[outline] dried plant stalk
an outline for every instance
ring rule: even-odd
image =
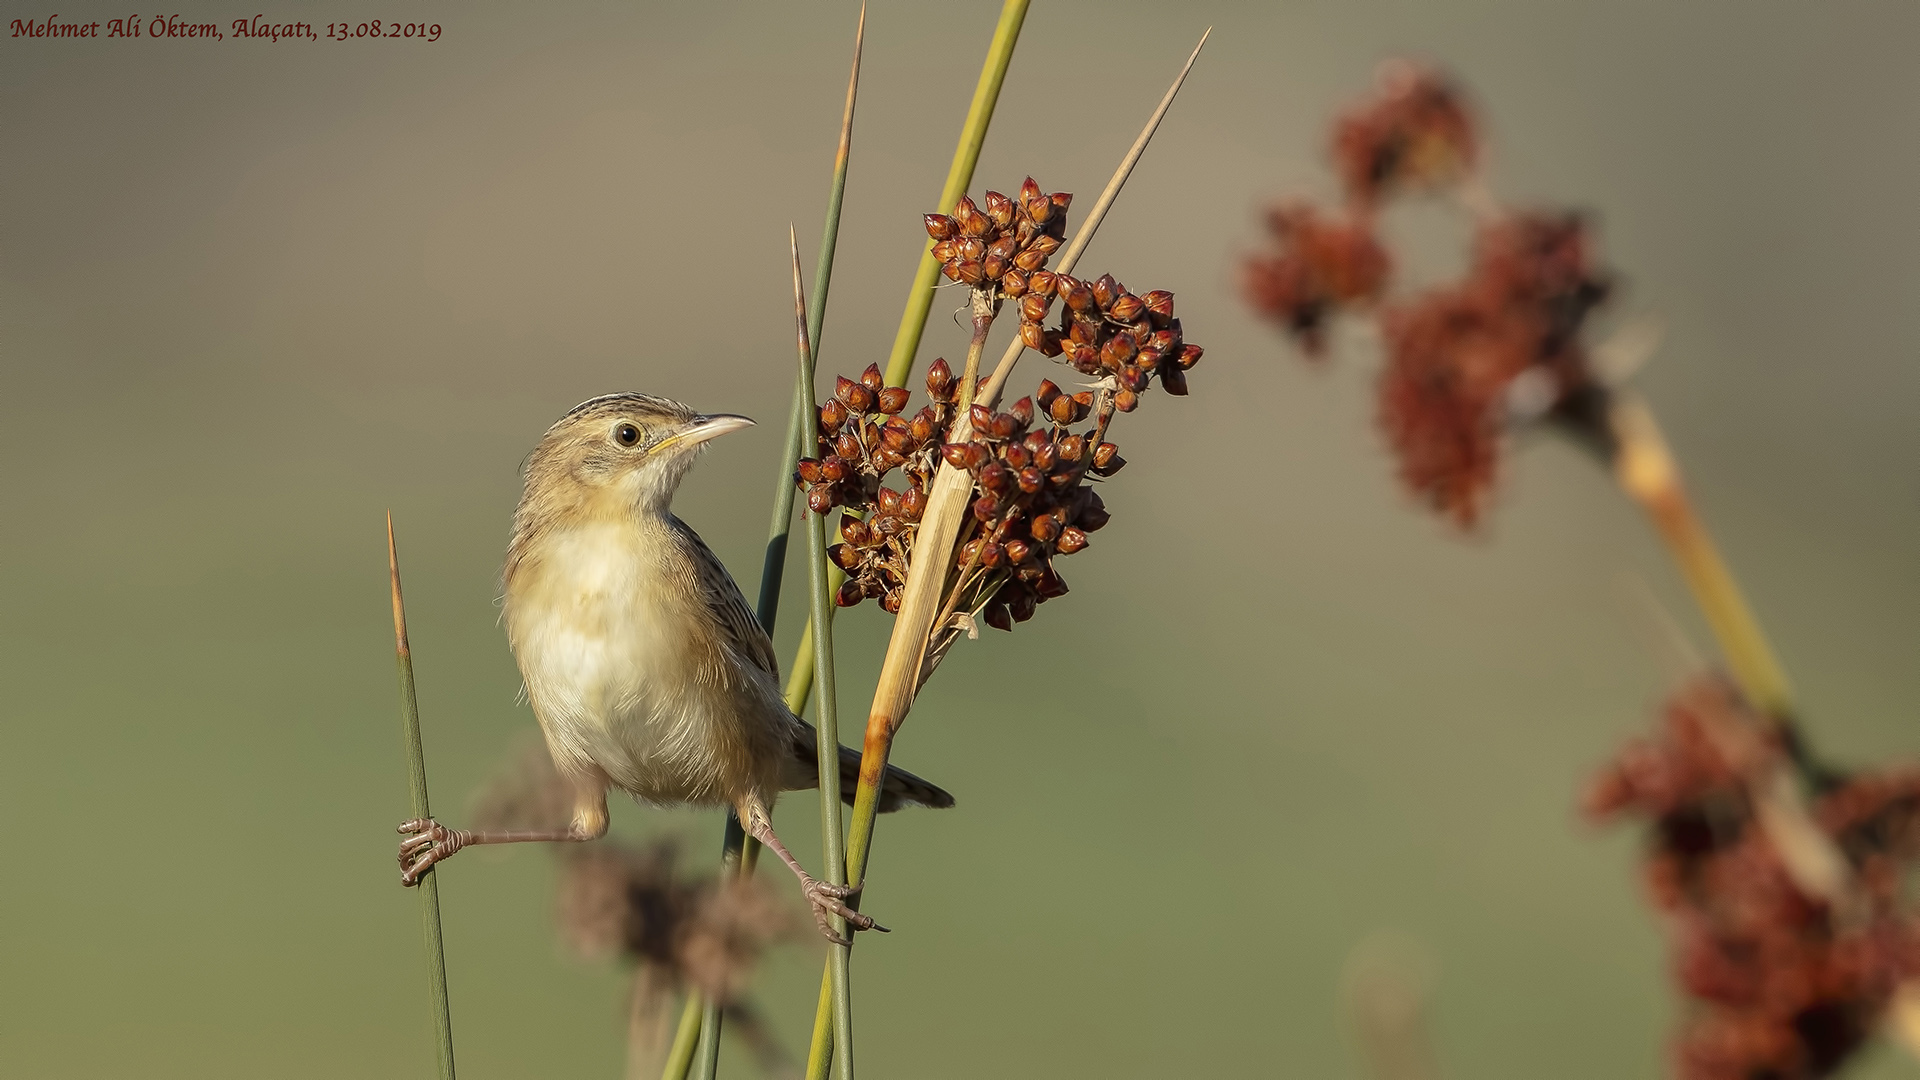
[[[1074,237],[1054,264],[1054,270],[1062,275],[1072,271],[1142,155],[1161,121],[1171,106],[1211,33],[1209,26],[1143,129],[1087,215]],[[979,396],[981,403],[994,406],[1026,345],[1017,336],[1010,344]]]
[[[1737,583],[1691,503],[1678,469],[1650,409],[1636,396],[1616,390],[1609,417],[1617,448],[1613,465],[1618,486],[1645,510],[1668,548],[1720,644],[1734,682],[1749,705],[1782,732],[1792,764],[1807,772],[1802,743],[1793,725],[1792,695],[1786,676]],[[1773,841],[1788,872],[1806,895],[1821,897],[1848,921],[1864,907],[1846,859],[1814,821],[1803,789],[1786,762],[1751,783],[1757,820]]]
[[[1023,20],[1029,0],[1006,0],[942,193],[940,205],[951,206],[969,186]],[[939,261],[932,255],[933,241],[927,241],[887,365],[885,379],[890,386],[906,385],[931,308],[939,273]],[[814,676],[810,627],[796,649],[787,686],[787,698],[804,703],[811,690]],[[830,567],[830,590],[836,590],[846,575],[837,567]],[[819,337],[819,320],[810,318],[810,330],[817,353]],[[792,461],[784,480],[790,480]]]
[[[403,733],[408,760],[411,803],[414,820],[430,818],[430,812],[416,694],[392,520],[389,513],[387,523],[392,607],[395,631]],[[421,897],[431,1003],[437,1034],[436,1047],[441,1080],[454,1080],[455,1064],[436,873],[430,868],[418,883]]]
[[[1787,678],[1736,581],[1696,512],[1682,483],[1678,465],[1670,453],[1650,410],[1636,398],[1618,392],[1610,417],[1618,448],[1613,467],[1621,489],[1643,507],[1666,543],[1725,654],[1733,677],[1751,704],[1777,721],[1787,721],[1793,714],[1792,694]]]
[[[849,877],[862,879],[877,806],[878,789],[894,734],[904,720],[919,686],[957,538],[973,486],[967,471],[943,462],[933,485],[916,540],[901,609],[897,614],[867,723],[860,778],[849,842]],[[1075,256],[1085,249],[1186,76],[1199,51],[1198,46],[1101,195],[1098,216],[1089,215],[1067,250]],[[972,316],[974,329],[965,368],[959,383],[961,398],[950,442],[964,442],[970,431],[968,412],[992,315],[981,308],[977,294]],[[1017,360],[1019,347],[1008,351]]]

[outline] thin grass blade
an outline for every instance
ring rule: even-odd
[[[970,184],[1029,5],[1028,0],[1006,0],[985,60],[940,199],[940,207],[951,207]],[[886,383],[903,386],[908,380],[932,304],[939,269],[929,240],[922,255],[885,372]],[[805,1076],[810,1080],[824,1080],[833,1062],[834,1029],[842,1012],[833,1007],[835,984],[830,960],[829,970],[824,974]],[[805,701],[810,678],[810,639],[802,641],[788,687],[788,701]],[[845,868],[846,880],[861,880],[865,840],[858,863],[850,859]],[[866,788],[867,763],[863,755],[861,791]],[[850,1074],[851,1053],[842,1057]],[[829,573],[829,585],[837,584],[837,575]],[[884,753],[878,757],[884,772]]]
[[[403,739],[408,759],[412,817],[420,819],[431,817],[425,770],[423,745],[419,726],[417,700],[392,519],[389,512],[387,522],[392,607],[395,628]],[[421,896],[431,1006],[436,1026],[439,1073],[442,1080],[455,1080],[455,1062],[436,870],[429,868],[416,886]]]
[[[812,430],[813,400],[810,367],[797,378],[789,412],[789,422],[776,477],[773,511],[755,615],[769,636],[775,629],[795,497],[794,471],[807,433]],[[823,326],[847,176],[864,41],[865,3],[857,21],[855,46],[833,171],[812,300],[804,324],[809,340],[818,341]],[[671,1055],[663,1080],[712,1080],[716,1073],[722,1018],[718,1005],[690,993],[680,1025],[682,1032],[697,1023],[698,1045],[686,1059]],[[752,873],[760,844],[747,837],[735,814],[729,810],[723,846],[723,872]],[[797,713],[803,709],[812,678],[813,656],[806,654],[806,673],[797,702],[790,693],[788,705]]]
[[[844,840],[840,820],[839,741],[831,617],[833,609],[829,583],[825,516],[808,510],[805,515],[809,538],[808,554],[812,637],[818,686],[816,702],[817,735],[816,740],[823,851],[823,872],[830,885],[846,885]],[[836,1074],[842,1080],[852,1080],[850,945],[829,945],[835,1040],[838,1051]],[[797,246],[794,241],[792,266],[795,298],[797,350],[803,382],[813,384],[814,362],[810,345]],[[845,921],[836,915],[832,925],[845,938],[849,932]]]
[[[812,431],[813,390],[810,373],[797,382],[789,413],[788,428],[776,484],[773,516],[756,611],[763,628],[771,635],[776,617],[796,490],[792,475],[799,457],[804,456],[806,433]],[[855,49],[845,103],[820,250],[816,265],[814,289],[807,311],[806,330],[816,356],[822,331],[835,254],[850,153],[864,38],[865,7],[863,3],[857,25]]]

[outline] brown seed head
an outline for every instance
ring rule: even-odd
[[[1397,188],[1423,189],[1449,184],[1471,168],[1478,150],[1472,118],[1456,89],[1440,73],[1403,61],[1384,64],[1375,93],[1345,114],[1335,126],[1333,157],[1350,199],[1360,208],[1370,208],[1379,198]]]
[[[910,391],[903,387],[885,387],[878,392],[877,405],[878,411],[883,414],[891,416],[900,413],[905,407],[910,397]]]
[[[947,402],[952,401],[952,391],[955,379],[952,372],[944,358],[937,358],[930,367],[927,377],[927,387],[929,395],[934,401]]]

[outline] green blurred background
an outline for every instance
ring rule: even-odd
[[[1039,181],[1092,198],[1203,27],[1216,36],[1083,267],[1176,293],[1190,338],[1208,347],[1190,399],[1155,398],[1117,430],[1132,466],[1107,489],[1115,523],[1066,569],[1075,591],[1018,632],[961,645],[903,731],[895,759],[952,787],[960,808],[884,819],[867,904],[897,931],[857,950],[859,1062],[871,1076],[1359,1076],[1335,989],[1354,945],[1385,926],[1416,938],[1439,966],[1433,1030],[1449,1078],[1656,1076],[1674,1014],[1657,927],[1637,897],[1634,836],[1579,823],[1576,790],[1674,680],[1622,575],[1641,577],[1701,643],[1707,637],[1647,527],[1587,459],[1549,439],[1516,453],[1486,534],[1462,539],[1401,496],[1371,423],[1371,348],[1352,334],[1332,368],[1312,371],[1239,303],[1235,271],[1272,196],[1328,193],[1324,125],[1388,54],[1432,57],[1462,76],[1481,104],[1502,195],[1598,209],[1604,251],[1629,284],[1613,313],[1661,315],[1668,343],[1641,379],[1801,692],[1816,745],[1848,763],[1917,752],[1920,408],[1919,8],[1896,4],[1034,4],[973,189]],[[406,811],[381,534],[386,509],[398,520],[435,804],[451,819],[532,726],[496,616],[497,575],[522,458],[548,423],[585,396],[632,387],[773,421],[715,446],[676,503],[753,591],[792,356],[785,227],[795,221],[812,266],[856,6],[419,3],[386,11],[285,4],[268,18],[440,21],[440,42],[0,42],[0,543],[1,727],[0,1071],[16,1077],[424,1077],[432,1067],[416,897],[396,884],[393,825]],[[847,373],[884,357],[998,6],[879,4],[870,13],[858,132],[822,367]],[[443,874],[450,976],[463,1077],[619,1075],[624,976],[566,954],[551,927],[552,859],[527,849],[468,853]],[[821,954],[809,945],[777,954],[760,994],[789,1045],[803,1047]],[[886,627],[871,605],[841,622],[843,713],[861,714]],[[620,804],[619,833],[684,832],[701,864],[721,819]],[[1458,226],[1418,210],[1391,219],[1443,272]],[[803,860],[818,861],[814,803],[793,797],[779,819]],[[965,350],[944,293],[920,357]],[[1884,1045],[1859,1075],[1920,1076]],[[803,603],[790,586],[780,655],[789,656]]]

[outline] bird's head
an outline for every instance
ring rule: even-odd
[[[636,393],[620,393],[598,397],[578,405],[548,430],[528,461],[523,507],[536,502],[546,512],[666,512],[674,492],[690,465],[710,439],[754,424],[748,417],[726,414],[701,414],[673,400]]]

